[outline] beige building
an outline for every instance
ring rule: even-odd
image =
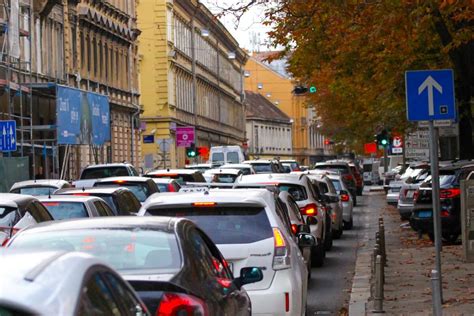
[[[136,18],[135,1],[115,0],[104,1],[2,0],[0,4],[0,21],[2,49],[0,68],[0,85],[6,93],[1,98],[0,119],[15,119],[17,124],[18,150],[10,154],[17,157],[29,157],[30,176],[76,178],[82,167],[90,163],[128,161],[137,164],[141,161],[139,154],[138,117],[140,110],[138,103],[137,51],[136,42],[139,32],[135,24]],[[58,112],[62,108],[57,104],[62,104],[64,112],[70,115],[71,123],[82,125],[77,135],[67,128],[73,129]],[[77,113],[75,106],[79,106],[81,111]],[[64,141],[65,137],[69,139],[67,145]],[[78,96],[82,102],[77,105]],[[67,92],[60,95],[60,90]],[[110,135],[107,129],[110,124]]]
[[[141,104],[144,110],[142,120],[147,124],[143,135],[147,142],[141,145],[146,169],[163,167],[165,160],[167,166],[183,166],[186,162],[185,148],[176,146],[176,128],[188,126],[195,127],[196,134],[195,145],[209,147],[214,145],[241,144],[245,141],[245,118],[243,102],[243,67],[248,57],[239,47],[238,43],[205,6],[194,0],[169,0],[167,1],[140,1],[138,8],[138,25],[142,33],[139,39]],[[168,152],[163,152],[156,142],[167,139],[171,144]]]

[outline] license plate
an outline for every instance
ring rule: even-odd
[[[181,193],[196,193],[205,192],[209,192],[209,188],[207,187],[183,187],[178,191]]]
[[[418,213],[418,217],[421,218],[427,218],[432,217],[432,211],[421,211]]]
[[[411,199],[412,198],[414,197],[414,192],[416,191],[412,190],[409,190],[406,195],[406,197]]]

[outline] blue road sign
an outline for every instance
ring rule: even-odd
[[[16,151],[17,149],[16,126],[16,121],[12,120],[8,120],[10,121],[0,121],[0,151],[5,152]]]
[[[409,121],[451,120],[456,120],[457,114],[455,106],[454,87],[454,78],[452,69],[445,70],[433,70],[407,71],[405,74],[406,96],[407,116]]]

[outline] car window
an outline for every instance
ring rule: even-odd
[[[331,179],[331,181],[333,184],[337,192],[341,191],[342,190],[342,186],[340,181],[336,179]]]
[[[183,208],[149,209],[147,211],[150,215],[159,216],[184,217],[189,219],[196,223],[212,240],[215,244],[228,244],[251,243],[273,237],[273,232],[264,208],[260,207],[223,207],[201,207],[197,208],[187,207]]]
[[[13,193],[17,193],[27,195],[39,196],[42,195],[49,195],[53,194],[56,190],[59,190],[55,187],[40,186],[36,187],[28,187],[20,188],[15,190],[11,192]]]
[[[307,182],[307,186],[309,189],[311,195],[317,200],[321,200],[321,193],[319,188],[317,185],[313,185],[313,181],[312,181],[308,179]]]
[[[223,163],[225,162],[224,158],[224,154],[221,152],[216,152],[218,153],[213,153],[212,156],[211,161],[214,162]]]
[[[278,186],[280,190],[281,191],[285,191],[289,193],[296,201],[302,201],[308,199],[308,197],[305,189],[303,186],[294,184],[279,184]]]
[[[121,312],[117,303],[114,299],[113,295],[98,272],[95,272],[87,282],[82,291],[81,298],[80,298],[78,315],[121,315]]]
[[[140,176],[138,172],[134,167],[130,167],[130,171],[132,176]]]
[[[289,212],[288,208],[284,202],[279,198],[277,197],[275,200],[276,211],[277,215],[285,226],[286,229],[289,234],[292,234],[291,229],[291,221],[289,217]]]
[[[237,152],[227,152],[227,163],[237,163],[241,162],[239,160],[239,156]]]
[[[4,228],[13,227],[20,218],[20,216],[18,213],[16,208],[6,207],[0,206],[0,235],[2,232],[2,228]],[[5,233],[10,233],[9,230]]]
[[[317,181],[317,183],[318,183],[321,194],[323,194],[323,195],[329,192],[328,186],[323,182]]]
[[[140,202],[144,202],[148,197],[151,193],[147,185],[143,183],[139,183],[135,184],[131,183],[126,184],[122,186],[125,187],[129,189],[135,196]]]
[[[98,202],[102,205],[104,210],[105,210],[106,214],[105,216],[113,216],[115,215],[112,209],[108,204],[103,201]]]
[[[137,198],[133,195],[133,193],[126,191],[127,192],[123,192],[123,198],[124,196],[128,207],[128,212],[133,213],[137,213],[141,207],[141,205]]]
[[[104,272],[103,275],[107,281],[113,291],[117,294],[116,296],[120,298],[120,303],[123,307],[127,313],[126,315],[132,315],[136,314],[137,306],[141,306],[140,302],[139,302],[135,296],[125,284],[122,280],[121,280],[115,275],[109,272]]]
[[[29,250],[35,249],[41,250],[76,251],[85,252],[95,256],[104,261],[115,269],[121,271],[125,271],[136,274],[173,273],[179,270],[181,266],[181,258],[176,237],[173,233],[136,227],[106,228],[102,227],[97,229],[91,228],[46,231],[17,234],[10,244],[10,248]]]
[[[98,168],[93,168],[85,169],[81,175],[81,179],[95,179],[111,177],[128,176],[129,176],[128,168],[124,167],[96,167]]]
[[[304,222],[304,220],[302,216],[298,206],[297,204],[291,196],[288,199],[288,203],[290,211],[291,211],[296,218],[298,218],[299,221]]]
[[[48,210],[55,220],[69,219],[76,218],[85,218],[90,216],[87,211],[83,202],[75,202],[55,201],[50,202],[43,202],[43,204]]]
[[[260,163],[256,164],[252,164],[253,167],[256,173],[273,173],[273,169],[271,164],[269,163]]]
[[[169,192],[169,185],[171,184],[165,183],[157,183],[157,185],[159,189],[160,192]]]
[[[94,201],[93,203],[96,209],[99,216],[109,216],[108,212],[104,209],[103,203],[100,201]]]
[[[95,194],[93,195],[99,197],[105,201],[112,210],[115,215],[119,215],[119,211],[117,208],[117,206],[113,195],[111,194]]]
[[[328,188],[328,192],[333,194],[337,194],[337,191],[334,186],[332,182],[333,181],[327,180],[326,179],[325,184],[326,184]]]
[[[26,210],[30,213],[37,223],[53,220],[53,218],[46,208],[39,202],[37,201],[32,201],[26,208]]]
[[[212,182],[223,183],[234,183],[236,178],[237,178],[237,175],[227,174],[214,174],[212,178]]]

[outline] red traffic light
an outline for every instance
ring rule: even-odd
[[[208,159],[209,155],[209,151],[210,151],[208,147],[197,147],[198,156],[200,156],[204,158],[204,159]]]

